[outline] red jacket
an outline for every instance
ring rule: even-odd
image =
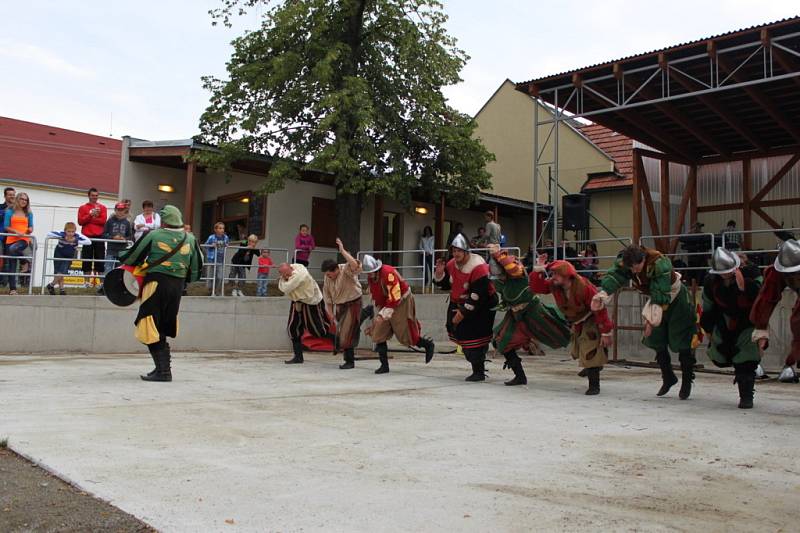
[[[78,208],[78,223],[82,229],[82,234],[87,237],[102,238],[104,231],[104,227],[107,220],[107,210],[105,206],[99,203],[93,204],[88,202]],[[96,207],[100,209],[99,215],[95,217],[91,216],[90,211]]]
[[[614,326],[605,307],[599,311],[591,311],[590,307],[592,299],[598,291],[586,278],[573,280],[573,287],[569,296],[562,288],[556,286],[541,272],[533,271],[529,276],[529,289],[536,294],[552,294],[558,307],[570,322],[579,320],[591,312],[601,334],[610,332]]]
[[[397,308],[400,304],[402,300],[402,296],[408,291],[408,283],[402,278],[394,267],[387,265],[382,265],[381,269],[377,272],[377,276],[368,276],[368,283],[371,295],[374,302],[377,307]]]

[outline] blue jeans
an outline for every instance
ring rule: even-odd
[[[114,251],[107,251],[104,258],[107,262],[103,263],[104,267],[103,272],[104,277],[114,269],[119,264],[118,257],[118,252]]]
[[[267,296],[268,273],[257,273],[257,296],[263,297]]]
[[[5,269],[8,274],[8,282],[10,290],[16,290],[18,278],[17,273],[18,265],[20,260],[12,258],[5,258]],[[5,247],[5,255],[19,257],[25,255],[24,252],[28,246],[28,241],[17,241]]]

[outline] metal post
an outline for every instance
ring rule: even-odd
[[[538,137],[539,121],[538,112],[539,102],[538,97],[534,99],[534,149],[533,174],[533,227],[532,240],[534,248],[534,253],[538,246],[538,177],[539,155],[539,142]]]
[[[555,183],[552,208],[553,216],[553,248],[554,258],[557,258],[558,240],[558,233],[559,227],[558,223],[559,175],[559,143],[560,115],[558,105],[558,89],[555,90],[554,111],[555,121],[554,125],[555,129],[554,136],[554,154],[553,163]]]

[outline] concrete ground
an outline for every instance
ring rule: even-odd
[[[584,397],[585,380],[576,376],[576,365],[557,356],[527,359],[528,387],[503,387],[510,374],[495,358],[488,383],[465,384],[466,362],[454,356],[439,356],[427,367],[416,354],[396,355],[390,375],[374,376],[375,361],[358,361],[356,370],[340,371],[332,355],[314,353],[303,366],[285,366],[279,353],[176,354],[173,384],[141,383],[138,374],[151,368],[146,355],[0,356],[0,437],[10,437],[10,447],[163,531],[799,531],[796,511],[800,497],[799,425],[800,386],[774,383],[758,383],[755,410],[736,410],[737,394],[729,376],[699,374],[695,393],[689,401],[677,400],[677,390],[657,399],[658,373],[651,369],[610,367],[604,370],[601,397]]]

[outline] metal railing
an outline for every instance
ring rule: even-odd
[[[590,258],[579,256],[567,258],[566,254],[568,245],[593,244],[607,242],[618,242],[625,246],[633,243],[632,237],[619,237],[617,238],[583,239],[581,240],[570,240],[562,241],[562,258],[572,261],[581,262]],[[591,259],[601,261],[599,260],[609,259],[613,262],[619,256],[617,255],[602,255],[592,256]],[[579,274],[589,273],[594,274],[602,271],[599,267],[591,269],[576,269]]]
[[[232,263],[233,256],[238,250],[250,248],[246,246],[239,246],[229,245],[222,249],[223,253],[223,263],[214,263],[215,280],[212,283],[212,296],[217,294],[215,290],[216,282],[216,268],[221,267],[223,271],[221,278],[222,283],[220,296],[225,296],[225,282],[246,283],[257,283],[259,278],[248,279],[245,273],[245,278],[241,278],[237,276],[232,276],[234,268],[240,267],[245,268],[249,267],[258,269],[258,264],[240,264]],[[270,256],[273,260],[273,264],[266,279],[268,283],[277,279],[277,266],[283,262],[289,262],[289,254],[290,250],[285,248],[261,247],[256,246],[254,250],[261,250],[266,249],[270,251]],[[278,256],[277,261],[274,253],[278,251]]]
[[[316,248],[309,254],[318,255],[320,254],[325,255],[331,255],[335,261],[338,256],[338,249],[326,248]],[[306,269],[311,273],[313,278],[317,281],[322,281],[323,277],[321,266],[313,266],[309,265]],[[297,254],[302,251],[295,249],[292,255],[292,263],[297,263]]]
[[[432,266],[435,268],[436,260],[438,258],[443,258],[446,262],[449,258],[450,248],[445,248],[443,249],[434,249],[434,262]],[[506,251],[522,260],[521,251],[521,247],[511,246],[501,246],[500,250]],[[489,248],[470,248],[469,252],[477,253],[486,257],[489,257]],[[431,294],[434,294],[436,290],[436,284],[434,283],[433,276],[431,276],[431,280],[425,285],[429,287]]]
[[[709,239],[709,246],[706,251],[698,252],[680,251],[682,252],[662,252],[663,255],[671,259],[674,271],[704,271],[709,269],[708,264],[695,266],[675,267],[672,258],[702,256],[707,258],[711,256],[714,250],[715,240],[715,235],[712,233],[685,233],[683,234],[653,235],[649,236],[641,236],[638,243],[641,247],[643,240],[649,240],[656,241],[661,239],[665,239],[687,237],[700,237],[702,240]]]
[[[736,230],[730,231],[726,230],[721,233],[721,247],[728,249],[728,241],[725,235],[732,234],[741,235],[772,234],[778,231],[791,233],[800,232],[800,228],[795,227],[791,228],[770,229],[756,230]],[[749,255],[760,256],[765,254],[774,255],[777,253],[777,247],[770,249],[744,249],[740,240],[736,241],[737,247],[730,249],[738,254],[747,256]],[[757,265],[762,269],[766,268],[772,264],[770,263],[763,265]],[[781,240],[776,236],[776,240]]]
[[[406,282],[419,282],[420,286],[425,287],[426,257],[424,250],[418,249],[410,249],[406,250],[369,250],[359,251],[356,257],[360,262],[364,255],[370,254],[375,257],[390,256],[399,256],[400,261],[391,260],[389,262],[400,274],[404,278]],[[422,255],[421,263],[406,265],[402,260],[403,256],[409,254]],[[405,274],[408,270],[414,273],[411,275]]]
[[[8,242],[3,243],[2,254],[0,257],[3,261],[2,271],[0,271],[0,276],[5,277],[10,284],[10,276],[17,278],[24,277],[28,277],[28,294],[31,295],[33,290],[33,279],[35,263],[35,257],[37,249],[37,240],[35,236],[31,235],[27,235],[21,238],[29,243],[23,250],[30,248],[31,251],[30,255],[8,255]],[[26,272],[17,272],[17,268],[22,260],[28,261],[30,265],[30,269]],[[7,239],[7,237],[21,237],[15,233],[0,233],[0,237]],[[14,271],[12,273],[8,268],[13,264]]]
[[[117,258],[110,259],[106,259],[107,250],[104,254],[103,259],[82,259],[81,254],[84,245],[78,244],[76,247],[76,256],[72,258],[58,258],[54,256],[55,246],[50,247],[50,242],[60,240],[60,237],[48,236],[44,242],[44,265],[42,266],[41,281],[41,294],[44,294],[46,289],[46,279],[55,277],[54,268],[52,272],[48,272],[48,265],[51,264],[55,265],[55,261],[66,261],[66,260],[83,262],[99,263],[103,263],[103,272],[95,274],[93,273],[86,274],[86,273],[77,274],[73,277],[81,277],[85,279],[98,279],[102,282],[106,273],[106,263],[112,263],[112,269],[114,263],[120,262]],[[135,242],[128,240],[93,238],[86,237],[94,243],[98,242],[119,244],[124,242],[127,249]],[[65,277],[72,277],[66,274]]]

